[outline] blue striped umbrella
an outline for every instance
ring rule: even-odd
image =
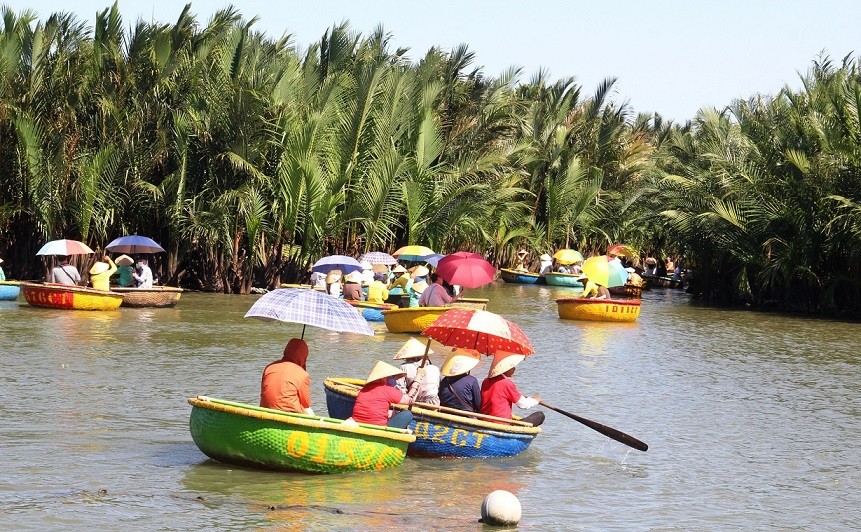
[[[260,297],[247,312],[244,317],[251,317],[266,321],[277,321],[303,324],[302,338],[304,336],[305,325],[309,325],[336,332],[351,333],[374,336],[374,331],[356,308],[340,299],[315,290],[291,288],[275,289]]]
[[[319,259],[312,267],[312,272],[327,273],[333,270],[339,270],[345,275],[354,271],[362,271],[362,266],[357,260],[351,257],[343,255],[332,255]]]

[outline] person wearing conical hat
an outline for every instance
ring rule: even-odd
[[[517,251],[517,263],[514,269],[519,272],[528,272],[527,259],[528,255],[528,251],[522,248]]]
[[[117,284],[121,287],[129,287],[134,286],[135,282],[132,275],[133,271],[134,260],[129,256],[125,254],[122,254],[114,261],[117,266],[117,273],[118,277]]]
[[[454,348],[443,364],[440,371],[443,377],[440,383],[439,396],[441,406],[472,412],[479,412],[481,408],[481,388],[477,378],[468,373],[480,363],[480,352],[471,349]]]
[[[435,352],[427,347],[425,343],[415,338],[411,337],[394,356],[394,360],[402,360],[401,368],[406,375],[397,381],[397,387],[414,398],[418,402],[439,405],[440,369],[428,361],[422,366],[426,348],[429,356]]]
[[[346,282],[343,288],[343,298],[346,300],[350,300],[359,301],[363,299],[364,294],[361,286],[362,276],[360,272],[355,271],[346,275],[345,280]]]
[[[340,297],[341,293],[342,279],[342,274],[341,270],[334,269],[330,271],[327,275],[325,280],[327,293],[335,297]]]
[[[482,382],[481,391],[481,413],[508,419],[512,419],[512,405],[516,404],[519,408],[526,409],[532,408],[538,404],[540,399],[523,396],[520,392],[512,379],[515,371],[515,366],[525,359],[525,355],[502,351],[497,351],[494,355],[493,361],[487,378]],[[544,413],[539,411],[523,417],[521,421],[532,423],[536,427],[544,422]]]
[[[385,274],[381,272],[375,272],[373,275],[374,279],[368,288],[367,301],[370,303],[383,304],[389,296],[387,285],[385,282]]]
[[[397,264],[392,271],[396,277],[394,279],[388,287],[390,294],[407,294],[409,289],[412,284],[412,278],[408,270],[402,264]]]
[[[303,413],[314,415],[311,404],[310,377],[306,369],[308,350],[307,344],[303,339],[292,338],[285,347],[282,359],[271,363],[264,368],[261,383],[260,406],[290,412]]]
[[[423,277],[418,277],[419,281],[415,282],[411,285],[408,291],[410,297],[409,302],[409,308],[416,308],[420,306],[419,301],[423,292],[428,288],[428,284]],[[424,269],[427,271],[427,268]]]
[[[90,275],[90,281],[93,288],[98,290],[109,291],[110,288],[109,283],[110,277],[118,270],[117,266],[110,257],[104,256],[103,260],[93,264],[89,271]]]
[[[584,284],[584,291],[580,296],[581,298],[602,299],[607,299],[611,297],[608,289],[588,279],[588,277],[585,273],[581,273],[576,279]]]
[[[373,282],[374,276],[373,265],[366,261],[361,261],[360,264],[362,268],[361,276],[362,280],[361,284],[364,286],[369,286]]]
[[[406,428],[412,420],[412,414],[408,409],[392,415],[391,404],[413,404],[413,399],[396,387],[396,379],[405,375],[402,370],[383,361],[378,361],[369,376],[365,384],[358,393],[354,405],[352,415],[350,419],[357,422],[399,428]]]

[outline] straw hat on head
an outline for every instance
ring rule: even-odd
[[[332,283],[340,280],[342,272],[339,270],[331,270],[327,275],[325,281],[328,285]]]
[[[346,275],[345,279],[347,282],[354,283],[361,283],[362,281],[362,275],[359,271],[354,271]]]
[[[478,351],[472,349],[454,348],[441,367],[440,371],[443,376],[451,377],[467,373],[480,363],[480,355]]]
[[[417,277],[422,277],[426,276],[430,273],[428,268],[422,265],[421,265],[414,267],[412,270],[413,275]]]
[[[412,285],[412,288],[415,292],[420,294],[423,293],[428,286],[427,282],[423,280],[424,281],[417,282]]]
[[[134,264],[134,260],[129,255],[124,254],[117,257],[114,262],[119,266],[130,266]]]
[[[540,260],[545,261],[551,261],[552,259],[552,257],[548,254],[545,253],[540,256]]]
[[[398,377],[406,375],[404,371],[383,361],[378,361],[365,382],[369,383],[378,380],[390,377]]]
[[[89,271],[90,275],[95,275],[103,273],[109,270],[110,266],[106,263],[102,261],[100,261],[93,264]]]
[[[517,251],[517,255],[520,256],[524,256],[528,255],[528,251],[524,249],[521,249]]]
[[[513,368],[525,359],[525,355],[512,353],[505,351],[497,351],[494,356],[493,361],[488,374],[491,378],[500,375]]]
[[[398,264],[391,270],[395,273],[403,273],[407,272],[407,270],[402,264]]]
[[[393,357],[394,360],[401,360],[419,358],[423,358],[426,348],[426,344],[412,336]],[[428,350],[428,355],[434,354],[434,350]]]

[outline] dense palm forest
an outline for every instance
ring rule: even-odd
[[[626,104],[615,101],[614,78],[590,90],[568,78],[552,80],[542,72],[526,81],[516,68],[496,78],[485,75],[466,45],[448,52],[434,48],[413,62],[403,49],[391,50],[383,28],[363,37],[345,25],[333,26],[319,41],[301,50],[289,38],[271,39],[230,7],[203,24],[187,8],[174,24],[122,21],[115,4],[89,22],[61,13],[39,21],[32,12],[3,9],[0,30],[0,255],[11,278],[41,278],[46,265],[34,254],[46,240],[75,237],[98,249],[117,236],[136,233],[153,237],[167,249],[157,264],[164,283],[235,293],[295,279],[323,254],[390,250],[407,243],[425,244],[443,253],[467,248],[505,266],[520,245],[541,253],[565,246],[596,254],[615,241],[629,243],[647,255],[681,257],[685,267],[694,269],[692,292],[703,301],[842,315],[858,313],[861,303],[861,74],[857,60],[848,57],[838,64],[824,56],[812,64],[800,90],[736,101],[719,110],[704,110],[685,124],[668,123],[658,114],[637,114]]]

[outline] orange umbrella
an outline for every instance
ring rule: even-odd
[[[637,257],[638,253],[635,249],[628,245],[624,244],[617,243],[609,247],[607,251],[607,255],[623,256],[628,258],[632,258]]]

